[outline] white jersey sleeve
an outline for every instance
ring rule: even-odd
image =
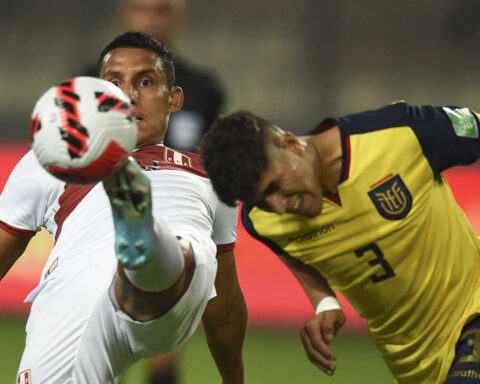
[[[236,233],[238,218],[238,207],[230,207],[223,203],[219,201],[215,214],[213,225],[213,231],[212,238],[216,245],[221,251],[222,246],[233,245],[236,240]]]
[[[32,236],[44,226],[48,229],[47,222],[53,217],[55,201],[58,196],[58,191],[63,190],[64,183],[58,180],[45,171],[38,162],[32,151],[29,151],[19,162],[11,173],[2,193],[0,196],[0,222],[3,223],[2,227],[11,233],[22,236]]]

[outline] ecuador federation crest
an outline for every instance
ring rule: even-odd
[[[412,196],[399,175],[396,175],[375,186],[368,194],[375,206],[378,212],[385,218],[389,220],[400,220],[406,217],[410,210],[412,205]]]

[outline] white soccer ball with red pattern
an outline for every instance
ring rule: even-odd
[[[96,183],[111,173],[123,164],[136,146],[137,128],[131,105],[128,98],[118,87],[107,81],[91,77],[75,77],[47,90],[36,103],[32,115],[30,134],[33,150],[41,165],[50,173],[60,179],[71,183],[80,184]]]

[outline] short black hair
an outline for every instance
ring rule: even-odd
[[[235,206],[238,200],[249,203],[253,199],[257,185],[268,164],[266,152],[266,130],[272,124],[248,111],[239,111],[230,114],[218,117],[204,136],[200,148],[201,158],[204,166],[211,180],[214,189],[222,201],[228,205]]]
[[[105,56],[111,51],[117,48],[137,48],[148,49],[157,55],[162,61],[164,71],[167,77],[167,85],[170,90],[175,84],[175,69],[171,53],[167,47],[152,37],[142,32],[127,32],[118,36],[107,45],[102,51],[99,57],[97,65],[99,73]]]

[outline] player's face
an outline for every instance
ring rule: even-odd
[[[167,128],[170,113],[179,110],[183,102],[183,93],[179,87],[174,87],[169,91],[167,84],[167,77],[162,66],[162,62],[158,56],[148,49],[134,48],[118,48],[109,52],[105,57],[100,70],[100,77],[118,86],[131,99],[138,129],[137,147],[159,143],[163,140]]]
[[[271,159],[267,168],[263,174],[257,187],[254,205],[262,209],[275,212],[279,214],[292,213],[313,217],[321,213],[323,202],[323,193],[314,167],[309,163],[305,157],[288,149],[281,149],[281,155]]]

